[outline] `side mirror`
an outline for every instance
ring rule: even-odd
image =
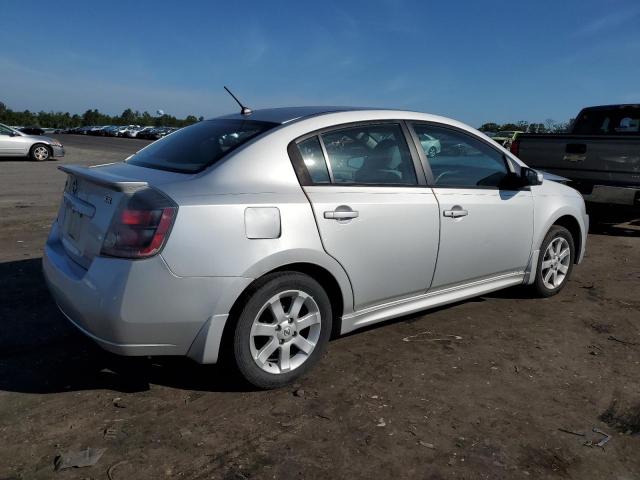
[[[543,182],[543,174],[531,168],[527,167],[521,167],[520,176],[525,181],[527,185],[541,185]]]

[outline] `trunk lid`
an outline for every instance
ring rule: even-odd
[[[58,168],[67,174],[67,178],[62,201],[58,215],[58,220],[61,242],[68,256],[87,270],[93,259],[100,253],[104,240],[114,216],[134,192],[154,184],[159,185],[180,179],[184,179],[185,175],[168,172],[161,172],[122,163],[94,167],[62,166]]]

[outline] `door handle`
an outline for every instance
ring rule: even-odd
[[[458,205],[456,205],[451,208],[453,209],[443,211],[443,215],[446,217],[456,218],[461,217],[467,216],[468,215],[468,211],[463,209]]]
[[[359,216],[359,212],[353,210],[347,206],[338,206],[335,210],[331,211],[324,211],[324,218],[327,219],[342,220],[346,220],[356,218]]]

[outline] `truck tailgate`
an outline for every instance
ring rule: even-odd
[[[640,185],[640,137],[558,135],[524,135],[519,138],[519,149],[518,156],[529,166],[564,176],[578,182],[635,186]]]

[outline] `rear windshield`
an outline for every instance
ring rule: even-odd
[[[207,120],[179,130],[166,137],[151,144],[126,161],[134,165],[183,173],[196,173],[217,162],[228,153],[260,134],[278,125],[274,123],[246,120]]]
[[[581,113],[575,122],[573,129],[573,134],[588,135],[636,135],[640,134],[640,108],[634,107],[617,107],[619,108],[585,110]]]

